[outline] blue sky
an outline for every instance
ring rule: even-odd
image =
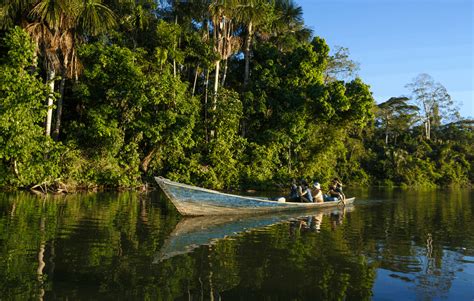
[[[381,102],[393,96],[409,95],[409,90],[404,87],[420,73],[426,73],[447,88],[450,95],[458,103],[462,117],[474,117],[474,5],[474,0],[294,0],[303,8],[305,24],[313,30],[315,35],[324,38],[330,47],[341,46],[349,48],[351,59],[360,63],[359,76],[369,85],[377,102]]]

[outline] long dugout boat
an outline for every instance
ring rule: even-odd
[[[165,194],[175,206],[181,215],[186,216],[230,215],[241,214],[253,214],[288,211],[302,211],[313,210],[317,208],[325,208],[343,206],[353,203],[356,198],[348,198],[342,201],[335,201],[319,203],[306,203],[282,202],[271,200],[267,198],[252,197],[229,194],[176,182],[160,177],[155,177],[156,181]]]

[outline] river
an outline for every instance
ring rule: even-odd
[[[161,193],[95,193],[41,197],[24,192],[0,193],[0,300],[280,300],[474,300],[474,193],[470,190],[419,191],[378,189],[348,191],[347,195],[356,195],[355,206],[314,213],[308,216],[268,216],[233,219],[183,219]]]

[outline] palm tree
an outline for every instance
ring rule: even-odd
[[[274,39],[280,51],[286,50],[292,46],[288,43],[287,38],[292,38],[297,40],[295,41],[308,41],[312,34],[312,31],[304,26],[303,13],[302,7],[297,5],[291,0],[275,0],[275,7],[276,19],[273,23],[273,33]]]
[[[214,50],[219,56],[215,63],[214,99],[213,109],[215,109],[217,98],[217,93],[219,85],[219,80],[220,64],[221,60],[226,60],[240,48],[240,39],[235,34],[235,16],[237,4],[236,0],[216,0],[209,5],[210,19],[212,24],[213,36],[213,42]]]
[[[61,124],[62,110],[62,106],[64,98],[64,88],[66,78],[74,78],[77,80],[82,67],[77,55],[77,47],[81,44],[90,36],[96,36],[106,32],[108,29],[112,28],[116,25],[115,18],[115,14],[106,6],[101,4],[100,0],[94,0],[84,1],[76,0],[77,4],[73,5],[74,11],[68,16],[64,16],[64,20],[60,29],[61,35],[59,41],[59,48],[62,59],[61,69],[62,73],[59,89],[60,97],[57,104],[56,120],[54,133],[54,137],[58,140]]]
[[[0,28],[4,29],[15,25],[16,24],[23,24],[27,16],[28,10],[34,2],[33,0],[2,0],[0,6]]]
[[[115,25],[115,17],[112,11],[98,0],[90,0],[86,1],[80,0],[7,0],[0,8],[1,25],[6,26],[15,22],[21,22],[36,43],[38,52],[43,59],[47,82],[50,89],[47,101],[48,109],[45,127],[45,134],[50,137],[53,111],[55,80],[57,72],[61,72],[62,76],[60,89],[61,97],[58,101],[58,112],[55,132],[59,133],[62,110],[62,103],[65,78],[77,77],[81,66],[76,53],[77,46],[89,36],[95,36],[104,32]]]
[[[259,25],[266,21],[265,17],[269,12],[271,8],[269,0],[240,0],[240,4],[238,5],[237,16],[240,21],[245,25],[246,31],[244,46],[244,59],[245,63],[244,80],[243,86],[245,91],[249,78],[250,55],[251,47],[253,36],[255,32]]]
[[[44,65],[46,72],[46,81],[49,87],[49,93],[47,99],[48,106],[45,127],[45,135],[50,137],[53,112],[54,92],[55,77],[60,67],[58,48],[59,48],[60,33],[59,29],[60,25],[64,20],[63,15],[67,15],[66,9],[70,9],[64,1],[43,0],[34,3],[32,8],[29,8],[28,18],[33,20],[28,24],[26,28],[36,43],[37,47],[37,52],[41,54],[43,58]]]

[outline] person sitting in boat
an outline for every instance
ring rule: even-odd
[[[323,192],[322,192],[320,183],[316,182],[313,185],[313,198],[314,202],[319,203],[320,203],[324,202]]]
[[[300,201],[301,202],[308,203],[313,202],[313,198],[311,193],[311,189],[309,188],[308,183],[304,180],[303,180],[298,188],[298,193]]]
[[[293,181],[290,188],[290,194],[288,198],[288,201],[298,201],[299,197],[298,196],[298,187],[295,182],[296,181]]]
[[[343,187],[342,182],[338,179],[340,178],[334,177],[336,178],[333,178],[332,184],[336,186],[335,191],[339,193],[342,198],[344,199],[346,198],[344,192],[343,194],[342,187]]]
[[[336,186],[333,184],[332,183],[329,187],[328,193],[324,195],[324,200],[325,202],[342,200],[342,196],[336,190]]]

